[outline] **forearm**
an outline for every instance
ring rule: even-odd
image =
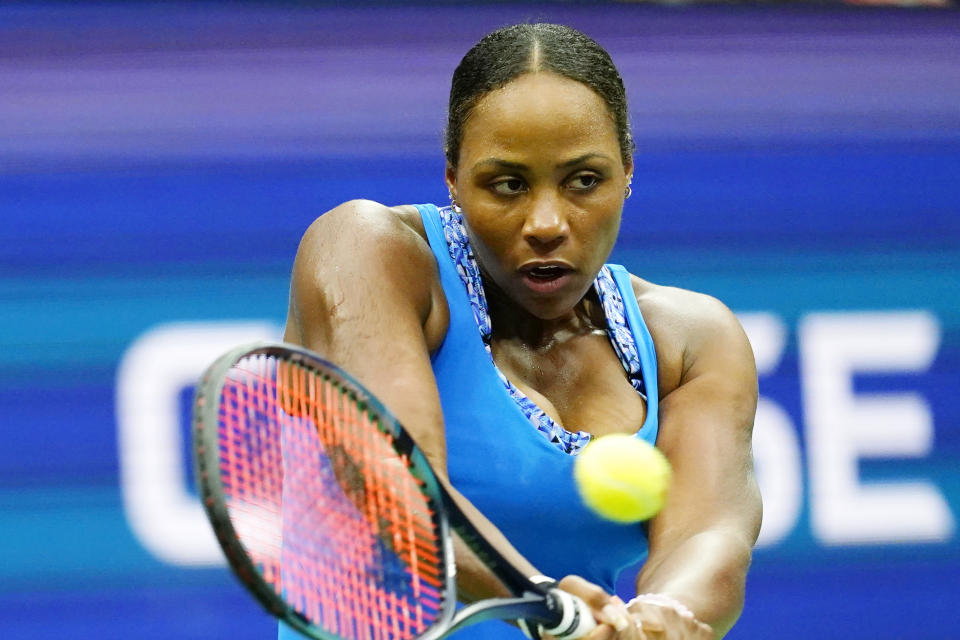
[[[736,621],[743,608],[746,575],[751,559],[751,545],[743,536],[724,529],[714,529],[695,534],[661,552],[652,553],[637,579],[637,593],[660,593],[676,599],[691,609],[699,620],[708,624],[714,629],[715,638],[722,638]]]

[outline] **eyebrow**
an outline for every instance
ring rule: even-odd
[[[523,170],[528,169],[527,165],[494,157],[485,159],[475,164],[473,168],[479,168],[487,166],[494,166],[500,168]],[[576,165],[593,158],[598,158],[606,160],[611,160],[610,156],[597,152],[589,152],[565,162],[559,165],[560,168],[567,168]]]

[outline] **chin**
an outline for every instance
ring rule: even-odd
[[[529,314],[541,320],[547,321],[551,321],[559,319],[574,312],[576,304],[580,301],[579,297],[576,301],[571,302],[567,300],[537,300],[529,301],[523,306]]]

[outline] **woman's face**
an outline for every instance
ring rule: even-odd
[[[461,205],[473,248],[481,266],[503,292],[534,316],[546,320],[559,318],[571,311],[583,297],[612,250],[619,228],[622,206],[633,165],[624,165],[613,119],[602,99],[587,86],[551,72],[525,74],[480,99],[464,127],[457,170],[447,167],[447,184]]]

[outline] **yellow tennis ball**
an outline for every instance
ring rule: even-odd
[[[671,467],[665,456],[657,449],[638,437],[625,434],[613,434],[593,439],[577,457],[574,464],[574,478],[584,503],[602,518],[625,524],[646,520],[654,516],[663,506],[671,477]]]

